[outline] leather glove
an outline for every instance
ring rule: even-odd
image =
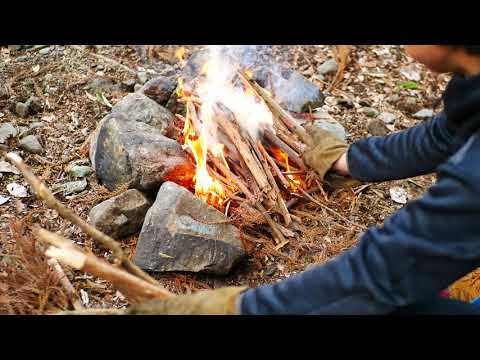
[[[200,291],[190,295],[184,295],[174,296],[161,300],[153,300],[140,304],[132,306],[127,310],[126,314],[131,315],[239,315],[237,307],[239,296],[248,287],[226,287],[213,290]]]
[[[312,145],[308,146],[302,157],[306,164],[314,169],[319,175],[322,180],[324,180],[325,175],[332,166],[348,149],[348,145],[330,132],[312,125],[307,125],[305,128],[312,138]]]

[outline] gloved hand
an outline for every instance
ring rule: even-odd
[[[328,131],[317,127],[313,125],[307,125],[305,128],[312,138],[312,145],[308,146],[302,157],[306,164],[313,168],[319,175],[322,180],[323,180],[327,171],[331,169],[332,165],[347,151],[348,145],[337,137]]]
[[[191,295],[172,296],[163,300],[153,300],[130,307],[125,313],[129,315],[238,315],[237,303],[240,295],[248,287],[226,287],[213,290],[201,291],[195,293]]]

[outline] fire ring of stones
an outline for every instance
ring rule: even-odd
[[[126,96],[113,107],[111,113],[100,121],[91,142],[90,155],[92,166],[101,183],[112,192],[126,185],[130,190],[93,207],[89,215],[90,222],[99,229],[118,240],[140,231],[133,262],[144,270],[156,272],[179,271],[227,274],[246,253],[237,224],[242,226],[242,232],[253,226],[275,242],[278,248],[288,243],[288,236],[295,236],[286,202],[292,193],[305,186],[303,176],[305,165],[301,159],[304,143],[301,118],[293,115],[323,105],[323,96],[319,88],[298,73],[274,63],[259,63],[252,52],[235,52],[226,47],[212,47],[191,55],[187,63],[178,52],[183,69],[178,79],[161,76],[151,80],[137,91]],[[324,112],[316,121],[320,127],[338,131],[341,138],[345,136],[344,129]],[[257,215],[255,225],[249,223],[246,214]]]

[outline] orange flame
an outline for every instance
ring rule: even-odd
[[[195,159],[196,165],[196,171],[193,180],[195,184],[195,195],[199,198],[213,206],[218,207],[222,206],[226,198],[226,195],[221,182],[211,177],[207,169],[207,143],[204,137],[200,136],[195,140],[195,130],[192,125],[191,120],[191,115],[189,111],[189,106],[187,106],[187,110],[185,123],[183,131],[184,139],[185,144],[191,149]],[[219,150],[223,160],[226,163],[223,153],[223,144],[217,144],[216,147]]]
[[[280,161],[284,161],[285,165],[286,172],[290,172],[291,170],[289,163],[289,159],[288,154],[277,148],[273,148],[272,153],[275,158]],[[293,174],[289,174],[285,176],[290,180],[289,183],[292,191],[298,191],[298,186],[302,186],[302,181],[300,177]]]

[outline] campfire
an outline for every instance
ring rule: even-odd
[[[178,102],[184,105],[184,115],[176,114],[181,130],[177,140],[182,143],[185,151],[190,155],[195,166],[192,189],[197,197],[231,217],[245,211],[259,213],[279,248],[288,243],[284,235],[294,216],[289,213],[289,201],[306,193],[304,189],[318,179],[313,171],[309,171],[302,160],[301,155],[310,139],[304,128],[285,110],[274,99],[274,95],[251,80],[252,72],[242,67],[232,59],[216,54],[215,51],[201,69],[199,77],[187,84],[181,76],[178,80],[178,86],[176,92]],[[185,66],[185,51],[181,47],[176,54],[181,66]]]

